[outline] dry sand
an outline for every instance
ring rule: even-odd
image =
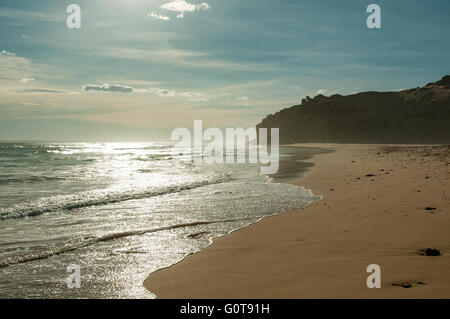
[[[313,146],[327,147],[337,150],[332,153],[318,155],[309,161],[317,164],[312,170],[294,183],[303,186],[324,197],[322,201],[315,202],[304,209],[263,219],[262,221],[223,237],[215,239],[212,245],[198,253],[187,257],[178,264],[151,274],[143,284],[160,298],[450,298],[450,203],[449,199],[450,157],[450,147],[396,147],[369,145],[307,144]],[[378,264],[381,268],[381,288],[369,289],[366,285],[366,267],[370,264]],[[434,257],[420,255],[420,249],[438,248],[443,256]],[[408,281],[412,286],[408,289],[396,284]],[[425,210],[428,206],[436,210]]]

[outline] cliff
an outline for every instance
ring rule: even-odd
[[[263,119],[257,128],[280,128],[280,143],[285,144],[290,143],[325,142],[350,143],[450,143],[450,76],[445,76],[439,81],[430,83],[423,87],[394,92],[365,92],[344,96],[338,94],[327,97],[319,95],[313,98],[306,97],[300,104],[282,110]]]

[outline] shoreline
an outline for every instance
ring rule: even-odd
[[[333,153],[318,154],[306,161],[315,163],[314,168],[290,183],[310,189],[315,195],[322,195],[324,199],[312,203],[305,208],[264,218],[258,222],[225,236],[214,239],[211,245],[197,253],[186,257],[179,263],[151,273],[143,285],[159,298],[450,298],[450,275],[448,271],[450,247],[449,240],[450,219],[448,213],[449,204],[446,187],[449,176],[449,165],[438,156],[421,154],[419,150],[428,147],[414,146],[399,146],[328,144],[295,144],[301,146],[335,149]],[[366,267],[370,264],[380,264],[382,289],[368,289],[366,285]],[[437,248],[444,255],[437,257],[420,256],[420,249]],[[409,289],[402,288],[401,283],[410,283]],[[429,206],[436,209],[430,212],[424,209]],[[448,159],[448,152],[444,153],[444,159]]]
[[[287,144],[279,146],[293,149],[302,147],[302,151],[297,151],[286,152],[291,156],[287,159],[280,160],[280,165],[279,170],[276,174],[266,175],[273,183],[288,184],[296,186],[293,182],[301,178],[311,171],[315,164],[309,160],[313,159],[317,155],[331,153],[335,150],[320,146],[314,147],[307,145],[305,148],[295,144]],[[263,216],[259,218],[255,221],[240,228],[234,229],[223,235],[211,238],[209,244],[205,247],[193,253],[186,255],[175,263],[166,267],[161,268],[154,271],[147,276],[147,278],[143,283],[149,293],[158,299],[157,295],[151,291],[149,287],[146,287],[145,283],[151,275],[159,271],[171,268],[173,266],[183,262],[188,256],[196,254],[211,246],[218,238],[229,236],[234,233],[245,229],[260,222],[264,219],[283,214],[289,213],[294,211],[288,211],[290,212],[279,213],[275,213],[271,215]],[[302,186],[301,187],[309,192],[311,196],[315,196],[312,191]],[[304,209],[316,200],[315,200],[298,209]]]

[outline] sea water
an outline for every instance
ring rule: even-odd
[[[150,273],[173,264],[209,245],[213,238],[224,235],[255,222],[266,216],[285,212],[304,207],[319,198],[304,188],[276,182],[261,174],[257,164],[213,164],[195,165],[173,152],[171,143],[2,143],[0,147],[0,298],[155,298],[153,294],[143,287],[143,282]],[[69,289],[65,279],[70,275],[66,268],[72,264],[80,266],[80,288]]]

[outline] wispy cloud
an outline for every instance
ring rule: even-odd
[[[163,49],[147,50],[124,48],[110,48],[101,52],[106,56],[110,56],[115,58],[135,60],[145,60],[164,65],[170,64],[172,66],[174,65],[184,67],[193,68],[237,70],[265,71],[270,70],[278,70],[280,69],[271,65],[256,63],[242,63],[217,59],[211,56],[210,52],[201,51],[183,50],[172,48]]]
[[[206,94],[195,92],[181,92],[179,93],[174,90],[156,87],[136,88],[119,84],[110,84],[106,83],[101,85],[93,84],[88,84],[83,86],[83,91],[105,92],[126,93],[148,93],[153,94],[159,97],[174,97],[176,96],[186,98],[190,101],[195,102],[209,102],[208,98]]]
[[[31,89],[27,89],[17,90],[17,93],[46,93],[65,94],[75,94],[76,92],[67,91],[63,90],[48,88],[33,88]]]
[[[27,10],[22,9],[10,8],[6,8],[2,7],[2,9],[0,12],[0,17],[4,18],[17,20],[19,18],[28,20],[33,19],[45,21],[63,21],[64,19],[64,15],[62,16],[55,15],[46,13]]]
[[[19,57],[12,53],[4,50],[0,52],[0,79],[8,80],[17,81],[23,78],[30,78],[34,71],[31,65],[31,61],[25,58]]]
[[[38,78],[40,80],[59,80],[63,76],[60,69],[48,65],[36,63],[33,63],[31,59],[17,55],[16,53],[3,50],[0,53],[0,80],[5,80],[9,83],[3,83],[3,85],[13,86],[19,83],[26,84],[31,82]],[[64,76],[67,76],[67,72]]]
[[[133,87],[129,87],[117,84],[108,84],[106,83],[102,85],[89,84],[83,86],[83,91],[92,91],[107,92],[111,92],[130,93],[134,91]]]
[[[147,16],[151,17],[157,20],[169,20],[172,19],[168,16],[163,15],[154,13],[155,12],[150,12],[152,13],[147,13]]]
[[[23,102],[19,104],[22,104],[20,105],[31,106],[38,106],[41,104],[29,102]]]
[[[250,106],[249,100],[250,100],[248,96],[242,96],[234,98],[238,101],[238,105],[241,106]]]
[[[19,81],[23,83],[29,83],[33,81],[35,81],[35,79],[33,78],[23,78]]]
[[[187,97],[190,101],[195,102],[209,102],[209,100],[208,96],[203,93],[193,92],[184,92],[180,94],[182,95],[180,96]]]
[[[158,96],[162,97],[166,97],[175,96],[176,94],[176,92],[172,90],[163,89],[157,88],[149,88],[141,90],[141,92],[150,92],[155,94]]]

